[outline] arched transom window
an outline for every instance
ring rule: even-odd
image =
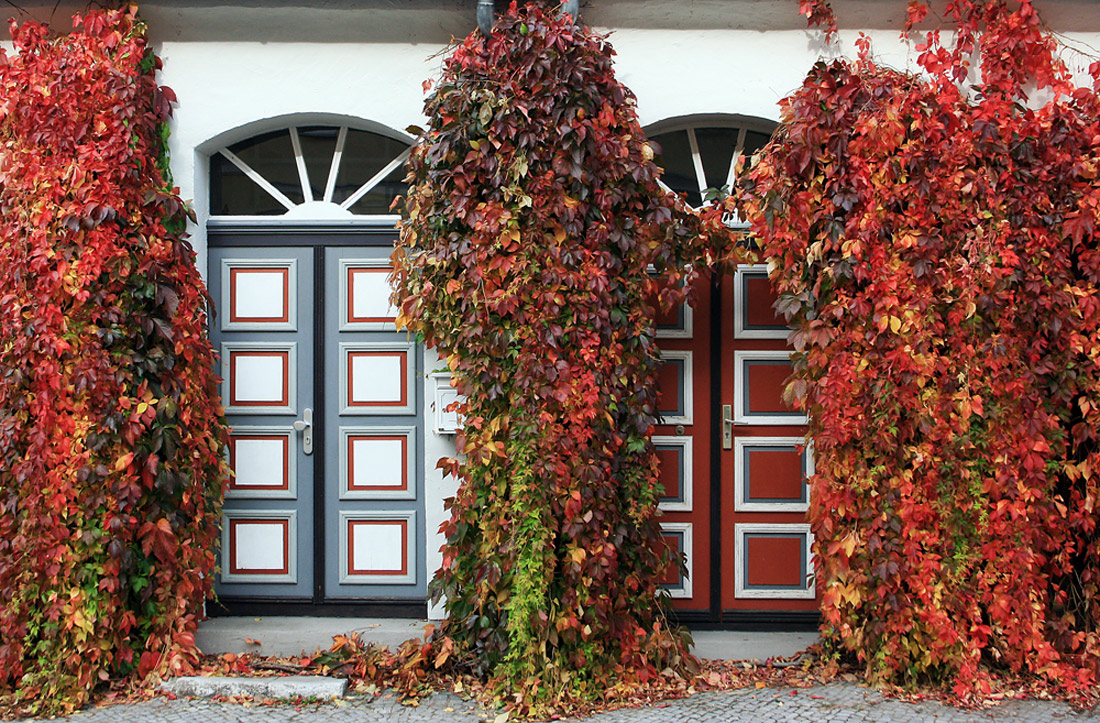
[[[406,190],[404,164],[411,146],[407,141],[369,131],[342,126],[292,126],[252,137],[220,149],[211,157],[210,182],[210,211],[212,216],[286,216],[292,218],[339,218],[354,215],[389,214],[391,201]]]
[[[658,124],[648,130],[649,138],[660,146],[654,160],[663,170],[661,181],[670,191],[685,194],[689,204],[696,208],[703,205],[712,189],[730,190],[736,180],[739,159],[748,159],[767,143],[775,124],[768,121],[735,117],[689,121],[671,121]]]

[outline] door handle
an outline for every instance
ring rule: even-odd
[[[734,421],[732,415],[732,405],[722,405],[722,448],[727,450],[732,449],[733,441],[733,429]]]
[[[311,455],[313,451],[313,412],[311,408],[305,408],[303,411],[303,419],[293,421],[293,429],[298,432],[302,432],[302,447],[304,454]]]

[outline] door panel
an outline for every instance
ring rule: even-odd
[[[423,455],[423,423],[419,396],[422,361],[419,347],[395,328],[396,311],[389,305],[389,247],[359,248],[326,248],[325,271],[329,283],[325,306],[325,336],[326,358],[324,427],[330,441],[325,453],[325,518],[331,521],[323,539],[326,599],[425,599],[427,578],[424,571],[423,476],[417,466]]]
[[[213,248],[211,254],[210,292],[219,308],[211,330],[212,341],[221,353],[222,393],[231,430],[228,453],[233,474],[227,493],[223,522],[221,572],[215,587],[220,597],[246,596],[300,600],[312,597],[313,458],[304,452],[300,433],[293,428],[305,409],[313,407],[313,317],[300,312],[304,300],[313,299],[313,258],[311,249]]]
[[[775,300],[763,266],[741,267],[735,275],[697,285],[695,307],[658,315],[658,339],[663,362],[658,378],[660,422],[653,437],[660,463],[662,526],[667,546],[686,555],[689,576],[684,579],[668,570],[662,580],[680,613],[707,614],[712,620],[738,618],[747,614],[810,613],[817,609],[810,552],[812,537],[805,518],[809,499],[808,479],[813,473],[812,447],[805,444],[805,416],[783,403],[783,390],[791,371],[786,324],[774,310]]]
[[[403,600],[422,603],[425,598],[422,455],[424,428],[419,397],[421,358],[419,346],[397,331],[388,298],[389,247],[248,247],[211,248],[211,293],[220,310],[210,334],[222,352],[223,397],[231,430],[229,454],[233,472],[225,507],[218,593],[224,599],[300,602]],[[319,262],[324,288],[315,287]]]
[[[672,595],[674,608],[681,611],[707,611],[711,605],[711,588],[713,576],[711,528],[711,471],[709,438],[711,434],[710,313],[710,282],[699,282],[695,308],[683,305],[657,316],[657,339],[662,361],[658,376],[658,407],[660,418],[653,439],[659,457],[661,526],[665,543],[675,552],[685,554],[688,574],[682,577],[673,570],[666,571],[661,583]]]
[[[813,473],[812,447],[806,444],[805,416],[785,405],[781,396],[791,369],[786,338],[789,330],[773,308],[775,298],[768,283],[766,266],[741,266],[735,275],[721,281],[721,308],[733,311],[720,325],[720,394],[723,411],[730,421],[724,425],[719,471],[722,491],[721,508],[722,609],[729,611],[812,611],[817,609],[810,552],[813,537],[805,519],[809,496],[807,480]]]

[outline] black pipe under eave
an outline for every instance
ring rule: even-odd
[[[482,33],[487,36],[491,34],[493,28],[495,17],[495,4],[494,0],[478,0],[477,7],[477,24]],[[579,8],[580,0],[564,0],[561,7],[563,13],[570,16],[574,23],[579,19]]]

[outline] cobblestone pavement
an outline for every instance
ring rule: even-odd
[[[805,689],[756,689],[728,692],[708,692],[644,708],[622,709],[582,719],[591,723],[768,723],[791,721],[820,721],[851,723],[862,721],[886,721],[906,723],[929,721],[957,723],[982,721],[1027,722],[1100,720],[1100,711],[1078,712],[1061,703],[1038,701],[1012,701],[985,711],[965,711],[930,702],[912,704],[890,699],[855,684],[837,683]],[[360,696],[329,703],[285,704],[270,705],[159,699],[132,705],[111,706],[83,711],[68,718],[71,723],[322,723],[383,721],[397,723],[492,723],[499,715],[450,694],[436,694],[423,701],[419,707],[404,707],[390,693],[373,702]]]

